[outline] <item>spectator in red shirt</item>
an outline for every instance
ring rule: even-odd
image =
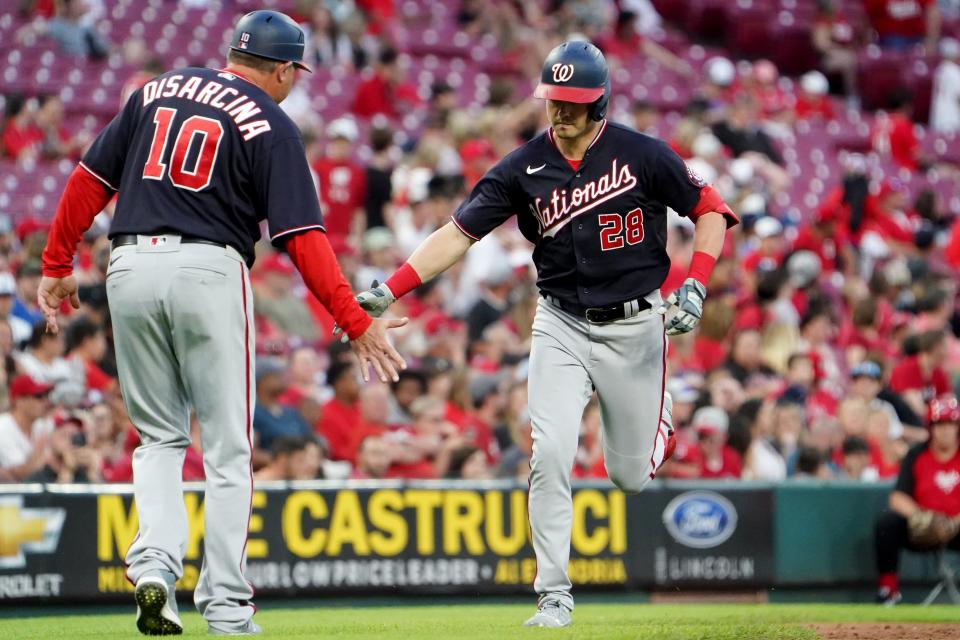
[[[692,420],[692,426],[698,436],[697,447],[689,452],[691,459],[683,462],[695,461],[699,466],[699,477],[707,479],[741,478],[742,464],[740,457],[727,443],[729,420],[727,413],[717,407],[709,406],[696,410]]]
[[[480,179],[496,162],[498,158],[492,144],[484,138],[476,138],[465,141],[461,146],[459,151],[463,166],[462,170],[467,189],[472,189]]]
[[[79,158],[82,151],[92,139],[88,133],[81,133],[72,135],[63,123],[65,113],[63,103],[57,95],[47,95],[37,98],[38,108],[34,118],[37,128],[43,136],[40,149],[41,156],[46,159]]]
[[[876,557],[879,576],[878,602],[895,604],[901,599],[898,580],[899,555],[902,548],[910,548],[907,537],[907,520],[920,512],[928,511],[947,516],[955,520],[960,520],[960,411],[954,397],[934,401],[928,412],[930,437],[928,442],[915,445],[903,460],[897,480],[889,499],[889,510],[879,517],[876,527]],[[945,544],[951,549],[960,550],[960,536],[955,536]]]
[[[767,119],[782,119],[789,114],[786,94],[780,87],[778,83],[779,77],[779,72],[776,66],[769,60],[762,59],[755,62],[748,76],[749,80],[749,86],[745,87],[752,95],[758,106],[760,115]]]
[[[13,94],[6,97],[2,135],[0,139],[0,143],[4,156],[18,160],[38,157],[44,137],[42,131],[36,126],[31,113],[23,96],[18,94]]]
[[[394,119],[407,113],[407,107],[420,105],[421,101],[414,86],[403,83],[404,73],[399,63],[397,53],[393,48],[387,48],[381,52],[380,57],[371,74],[359,86],[351,109],[353,113],[361,117],[368,118],[378,114],[383,114]]]
[[[834,119],[835,112],[828,96],[829,87],[828,78],[818,71],[810,71],[802,76],[800,80],[800,89],[794,109],[797,120],[809,120],[816,119],[827,121]]]
[[[837,9],[835,0],[818,0],[818,12],[811,33],[813,46],[821,56],[821,68],[830,73],[841,73],[844,79],[845,91],[848,96],[856,96],[857,35],[854,28]]]
[[[108,347],[103,328],[84,316],[79,316],[68,325],[65,332],[65,349],[68,361],[79,366],[82,370],[84,389],[104,392],[114,389],[117,381],[105,373],[97,364],[104,359]]]
[[[691,66],[684,60],[654,41],[645,37],[636,30],[637,14],[631,11],[621,11],[618,15],[612,33],[601,39],[598,44],[607,60],[617,63],[624,63],[636,58],[638,53],[657,62],[666,68],[684,77],[691,77],[693,72]]]
[[[840,270],[844,266],[855,264],[849,241],[849,233],[847,229],[850,207],[844,200],[844,189],[838,186],[824,201],[813,222],[800,227],[793,244],[793,251],[811,251],[820,258],[822,272],[827,273]]]
[[[327,372],[327,382],[334,390],[334,397],[323,406],[323,417],[315,426],[315,430],[326,438],[330,446],[330,458],[336,460],[352,460],[354,449],[354,431],[361,422],[359,399],[360,386],[358,381],[359,373],[354,362],[333,362]]]
[[[344,117],[331,122],[326,131],[328,140],[324,156],[316,160],[313,165],[319,181],[319,195],[324,217],[324,223],[328,235],[343,237],[358,237],[364,226],[364,208],[366,193],[366,171],[360,164],[350,160],[359,134],[356,123],[352,119]]]
[[[722,301],[715,299],[706,301],[704,305],[703,316],[694,340],[693,348],[689,358],[684,361],[684,367],[703,372],[710,371],[722,365],[728,354],[728,343],[727,338],[734,320],[735,310]]]
[[[887,116],[877,119],[871,136],[873,149],[883,155],[891,157],[900,167],[916,172],[926,161],[920,156],[920,147],[914,129],[914,124],[911,117],[913,109],[912,96],[906,89],[900,89],[890,93]]]
[[[743,271],[755,275],[759,272],[765,272],[774,270],[782,264],[784,251],[783,230],[782,224],[775,218],[771,216],[765,216],[757,219],[753,226],[753,233],[759,241],[756,250],[747,255],[743,261]]]
[[[947,354],[946,334],[941,330],[930,330],[916,336],[912,339],[916,354],[902,359],[892,370],[889,385],[891,390],[901,395],[914,411],[920,416],[924,415],[927,404],[935,398],[952,392],[949,378],[942,367]]]
[[[941,16],[936,0],[865,0],[865,7],[873,27],[877,33],[879,46],[894,50],[903,50],[920,43],[925,43],[930,51],[934,51],[940,35],[941,25]]]
[[[370,433],[362,438],[357,448],[356,465],[350,477],[352,479],[384,479],[391,464],[390,447],[380,435]]]

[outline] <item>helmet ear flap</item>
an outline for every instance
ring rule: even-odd
[[[597,100],[589,105],[588,116],[595,121],[602,121],[606,116],[609,104],[609,99],[611,92],[611,83],[609,77],[605,80],[603,95]]]

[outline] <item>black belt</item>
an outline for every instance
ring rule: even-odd
[[[560,300],[553,296],[545,296],[549,302],[566,312],[592,323],[606,323],[631,317],[643,311],[650,309],[651,305],[644,297],[612,305],[600,307],[586,307]]]
[[[111,242],[112,249],[123,246],[135,245],[138,244],[138,234],[122,234],[114,237]],[[190,236],[181,236],[180,242],[183,244],[203,244],[215,246],[222,248],[226,248],[227,244]],[[176,235],[174,234],[156,234],[159,235]],[[141,234],[144,235],[151,235],[149,234]]]

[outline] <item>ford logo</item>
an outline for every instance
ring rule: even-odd
[[[729,539],[736,529],[737,513],[732,503],[717,493],[706,491],[695,491],[683,493],[670,501],[663,513],[663,522],[671,536],[679,543],[689,547],[703,549],[717,546]]]

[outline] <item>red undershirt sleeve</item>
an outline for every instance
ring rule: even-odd
[[[330,312],[339,326],[344,330],[351,340],[356,339],[366,331],[372,320],[356,301],[352,289],[344,277],[325,233],[316,228],[300,233],[293,234],[286,242],[286,249],[291,259],[301,274],[307,287]]]
[[[58,278],[69,276],[72,272],[74,254],[84,232],[88,230],[97,214],[103,210],[115,193],[86,170],[79,165],[70,176],[57,208],[56,214],[49,233],[47,244],[42,255],[42,275]]]

